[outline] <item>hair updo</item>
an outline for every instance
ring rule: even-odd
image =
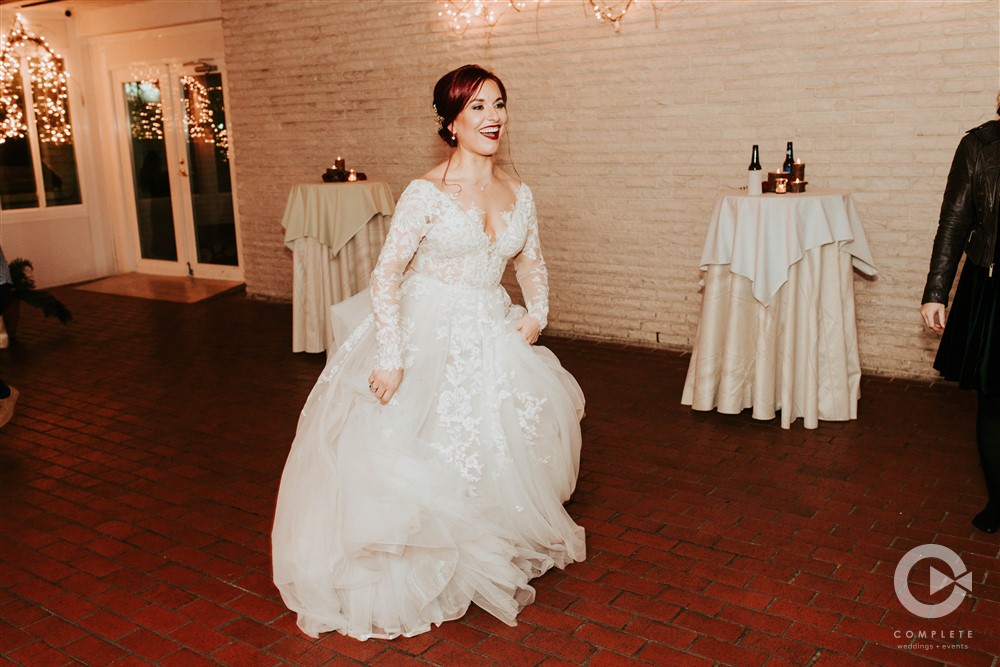
[[[439,79],[434,88],[433,103],[440,126],[438,130],[439,135],[450,147],[455,147],[457,143],[448,127],[458,116],[486,80],[492,80],[497,84],[502,99],[506,103],[507,97],[504,85],[495,74],[477,65],[470,64],[458,68],[446,74]]]

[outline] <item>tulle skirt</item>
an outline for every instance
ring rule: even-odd
[[[940,372],[946,380],[957,381],[962,388],[975,389],[987,394],[1000,394],[1000,292],[997,275],[990,277],[987,268],[977,266],[967,261],[964,266],[941,340],[933,367]]]
[[[411,636],[463,615],[472,602],[509,625],[535,595],[529,581],[554,566],[560,568],[585,558],[584,533],[562,507],[574,489],[578,473],[584,400],[579,386],[548,349],[526,344],[513,326],[523,309],[511,306],[505,290],[457,288],[411,273],[401,285],[401,319],[407,338],[404,379],[392,401],[383,407],[370,391],[366,380],[374,367],[376,348],[373,319],[369,314],[331,358],[305,404],[281,482],[272,539],[274,580],[286,605],[298,614],[298,626],[311,637],[333,630],[357,638]]]

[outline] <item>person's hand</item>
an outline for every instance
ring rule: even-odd
[[[374,396],[384,405],[388,403],[396,392],[403,378],[403,369],[396,369],[394,370],[376,370],[371,373],[369,377],[369,387]]]
[[[944,304],[931,302],[922,304],[920,311],[926,325],[939,334],[944,332],[946,316]]]
[[[524,315],[515,324],[517,330],[528,344],[531,345],[535,343],[539,337],[540,331],[539,321],[533,315]]]

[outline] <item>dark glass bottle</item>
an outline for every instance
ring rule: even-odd
[[[786,156],[784,162],[782,166],[782,171],[789,173],[792,171],[792,165],[794,164],[793,149],[793,142],[789,141],[786,148]]]
[[[762,191],[762,169],[759,160],[759,150],[758,145],[753,145],[751,161],[748,170],[748,185],[747,187],[749,195],[760,195]]]

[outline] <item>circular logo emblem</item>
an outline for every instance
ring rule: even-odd
[[[972,576],[959,556],[949,548],[933,544],[925,544],[913,548],[904,555],[895,569],[894,580],[895,593],[901,604],[911,613],[925,619],[936,619],[950,614],[960,606],[966,594],[972,590]],[[945,574],[931,566],[928,586],[930,595],[936,593],[951,585],[953,590],[946,599],[936,604],[926,604],[914,598],[909,587],[908,578],[911,570],[917,563],[927,558],[933,558],[941,560],[951,568],[951,576]]]

